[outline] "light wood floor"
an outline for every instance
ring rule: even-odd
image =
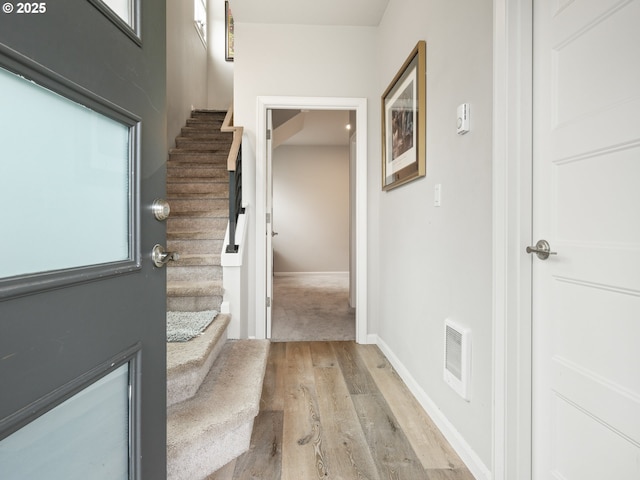
[[[379,349],[372,345],[358,345],[353,342],[292,342],[288,343],[272,343],[263,390],[260,413],[256,419],[249,451],[211,476],[208,480],[260,479],[268,480],[311,480],[316,479],[365,480],[472,480],[473,477],[411,394]]]

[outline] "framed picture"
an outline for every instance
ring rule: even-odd
[[[382,96],[382,190],[389,190],[425,175],[426,171],[426,42],[420,40]]]
[[[225,39],[225,57],[226,61],[234,61],[234,25],[233,18],[229,4],[229,1],[225,1],[225,30],[226,34]]]

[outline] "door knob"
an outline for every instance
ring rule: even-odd
[[[550,251],[550,245],[546,240],[542,239],[536,243],[535,247],[527,246],[525,251],[530,254],[535,252],[539,259],[544,260],[548,259],[549,255],[557,255],[557,252]]]
[[[162,267],[170,261],[174,261],[179,260],[179,254],[176,252],[167,252],[161,245],[157,244],[153,247],[152,254],[152,260],[156,267]]]

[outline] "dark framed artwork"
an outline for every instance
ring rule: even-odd
[[[234,61],[234,23],[232,13],[230,8],[229,1],[225,1],[225,57],[226,61]]]
[[[382,96],[382,189],[386,191],[426,175],[426,41],[419,41]]]

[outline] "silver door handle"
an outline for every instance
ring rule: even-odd
[[[179,260],[179,254],[176,252],[171,252],[165,251],[164,247],[158,244],[153,247],[152,254],[152,260],[155,266],[160,268],[167,264],[170,261],[175,261]]]
[[[271,233],[272,237],[274,237],[278,235],[278,232],[272,231]]]
[[[542,239],[536,243],[535,247],[527,246],[526,249],[526,253],[530,254],[535,252],[539,259],[545,260],[551,255],[557,255],[557,252],[550,251],[550,245],[546,240]]]

